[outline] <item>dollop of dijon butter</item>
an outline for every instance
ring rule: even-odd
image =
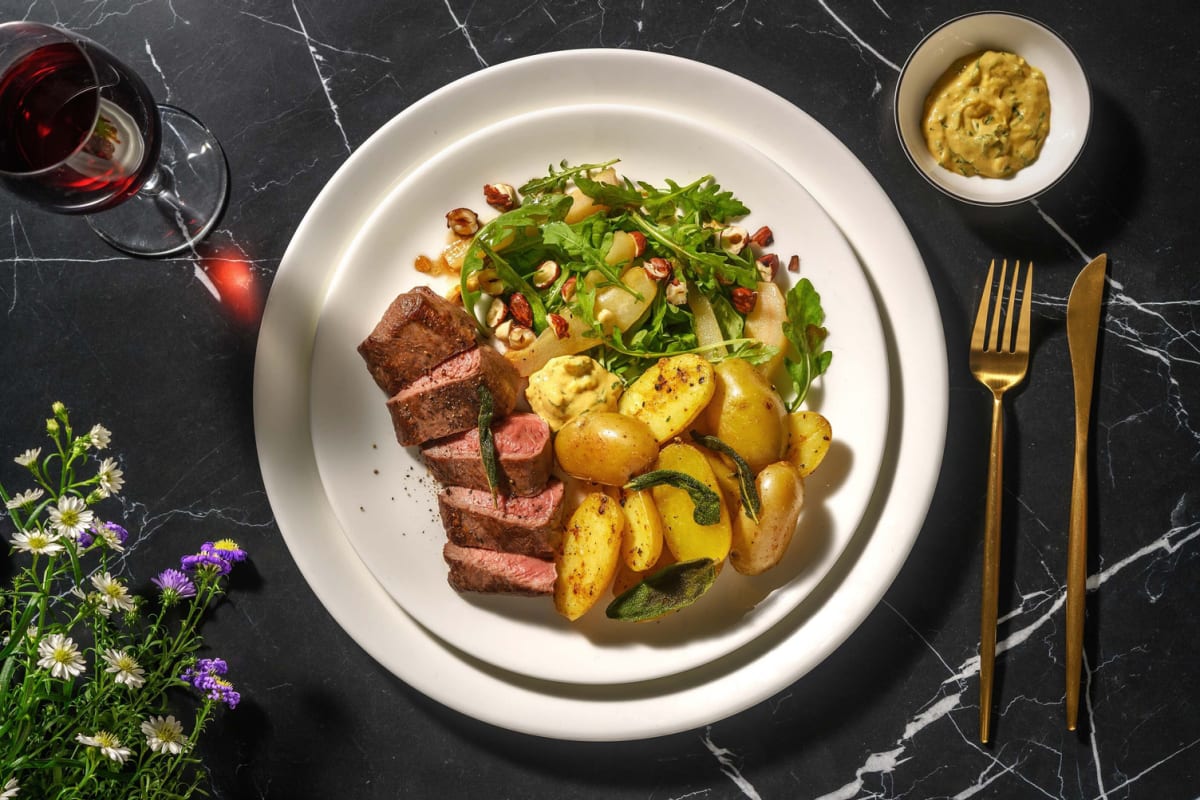
[[[531,375],[526,390],[526,398],[532,410],[546,421],[553,431],[557,431],[578,414],[590,411],[615,411],[623,389],[622,381],[592,358],[582,355],[552,357],[545,366]]]
[[[967,176],[978,175],[994,178],[1009,177],[1036,160],[1050,128],[1050,98],[1044,75],[1017,54],[989,50],[968,55],[954,62],[934,85],[926,99],[923,126],[925,141],[930,152],[942,167]]]

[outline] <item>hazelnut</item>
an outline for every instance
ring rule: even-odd
[[[485,268],[470,274],[467,278],[467,289],[476,290],[492,296],[497,296],[503,293],[505,287],[496,270],[492,268]]]
[[[577,277],[572,274],[564,283],[560,290],[560,295],[565,302],[569,302],[574,299],[576,292]]]
[[[540,264],[531,277],[531,281],[536,288],[545,289],[551,286],[559,277],[561,273],[561,269],[557,262],[553,260],[546,260]]]
[[[478,215],[470,209],[461,207],[452,210],[446,214],[447,226],[456,234],[460,236],[473,236],[479,229]]]
[[[507,343],[512,327],[512,319],[506,319],[494,328],[493,334],[497,340]]]
[[[513,324],[508,332],[507,341],[509,347],[515,350],[519,350],[529,347],[537,338],[535,333],[531,328],[521,325]]]
[[[552,313],[547,315],[547,321],[558,339],[566,338],[569,334],[569,326],[567,320],[559,314]]]
[[[524,295],[518,292],[513,294],[509,301],[509,310],[515,323],[520,326],[531,327],[533,323],[533,316],[532,309],[528,300]]]
[[[514,187],[506,183],[498,183],[496,184],[485,184],[483,190],[486,202],[492,207],[502,212],[510,210],[518,205],[518,194]]]
[[[487,326],[494,329],[507,319],[509,315],[507,306],[501,297],[496,297],[491,302],[485,315],[485,322]]]
[[[773,280],[778,271],[780,262],[778,256],[773,253],[768,253],[756,259],[755,264],[761,281],[769,282]]]
[[[669,277],[673,271],[673,266],[667,259],[660,257],[654,257],[647,260],[643,263],[643,269],[650,278],[656,281],[660,281]]]
[[[787,265],[787,270],[792,273],[798,273],[800,270],[800,257],[794,253],[790,258]]]
[[[767,226],[762,226],[749,237],[752,243],[760,247],[766,247],[771,245],[774,241],[772,230]]]
[[[643,255],[646,249],[646,237],[641,231],[633,231],[628,234],[633,240],[635,249],[634,254],[635,258]]]
[[[747,233],[745,229],[739,226],[728,226],[719,230],[718,237],[718,244],[723,250],[731,255],[737,255],[744,247],[748,239]]]
[[[758,292],[742,287],[735,287],[731,293],[731,300],[732,304],[737,311],[742,314],[748,314],[753,311],[757,303],[758,296]]]
[[[667,286],[664,295],[667,302],[673,305],[679,306],[687,304],[687,288],[686,283],[674,278]]]

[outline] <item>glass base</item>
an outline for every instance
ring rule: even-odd
[[[225,207],[229,187],[228,168],[222,149],[213,135],[195,117],[177,108],[160,104],[161,126],[161,153],[157,170],[138,193],[112,209],[85,217],[93,230],[110,245],[128,254],[147,257],[168,255],[190,248],[214,227]]]

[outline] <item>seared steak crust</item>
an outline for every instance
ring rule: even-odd
[[[499,490],[506,494],[525,496],[536,494],[544,488],[549,478],[553,459],[549,426],[542,418],[530,413],[515,413],[494,424],[492,429],[499,469]],[[431,474],[439,483],[486,490],[489,486],[481,455],[478,426],[456,435],[428,443],[422,447],[422,454]]]
[[[452,486],[445,487],[438,497],[440,513],[449,541],[463,547],[473,547],[526,555],[544,559],[553,557],[561,540],[561,523],[564,486],[559,480],[551,479],[543,491],[531,497],[492,496],[489,491]]]
[[[525,595],[541,595],[552,594],[556,577],[556,568],[554,562],[519,554],[506,553],[478,548],[462,547],[448,541],[444,546],[443,555],[449,567],[448,580],[452,588],[460,592],[507,593]]]
[[[410,446],[459,433],[477,426],[480,406],[478,387],[485,384],[492,394],[496,419],[509,414],[516,404],[520,378],[514,366],[494,349],[485,345],[455,355],[438,365],[430,372],[409,384],[387,401],[397,439],[402,446]]]
[[[415,380],[452,356],[476,345],[476,326],[470,315],[461,307],[447,300],[426,286],[419,286],[396,297],[373,330],[359,346],[358,350],[374,380],[389,397],[396,394],[408,383]]]

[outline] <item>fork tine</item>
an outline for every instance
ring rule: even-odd
[[[1020,321],[1018,325],[1015,352],[1028,354],[1030,347],[1030,324],[1032,300],[1032,289],[1033,263],[1028,262],[1020,312]]]
[[[993,352],[1001,352],[1001,342],[1000,319],[1003,302],[1003,290],[1005,283],[1007,268],[1007,260],[1005,259],[1002,264],[998,285],[991,326],[992,335],[989,337],[989,341],[994,340],[994,345],[985,349]]]
[[[1016,297],[1019,280],[1020,260],[1015,262],[1009,294],[1003,337],[1002,346],[997,348],[997,352],[1010,352],[1013,344],[1012,332],[1014,319],[1017,315],[1016,310]]]
[[[991,296],[994,268],[994,258],[990,265],[982,293],[973,331],[970,349],[981,352],[984,348],[985,335],[987,327],[987,314]]]

